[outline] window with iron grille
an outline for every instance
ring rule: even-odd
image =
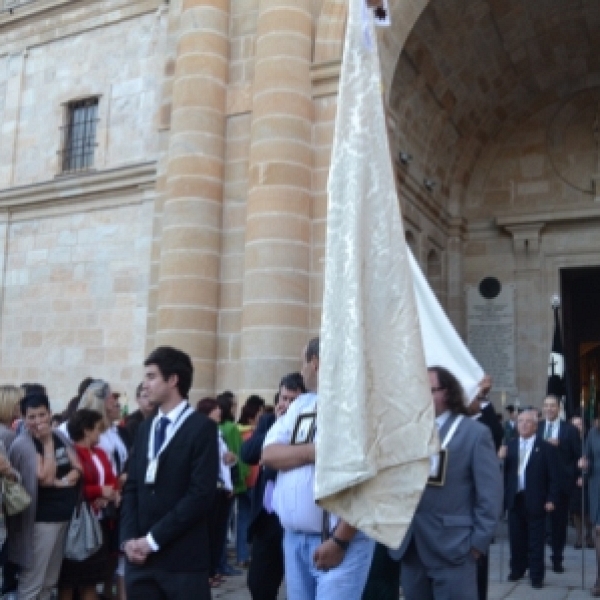
[[[68,103],[66,107],[66,122],[62,129],[62,172],[70,172],[84,170],[93,166],[94,152],[96,144],[96,136],[98,105],[98,96]]]

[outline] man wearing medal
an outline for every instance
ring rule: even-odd
[[[154,350],[146,360],[143,388],[151,405],[159,409],[155,418],[144,421],[139,428],[129,463],[128,478],[123,492],[120,539],[127,559],[125,580],[128,600],[179,600],[183,598],[209,600],[211,596],[208,581],[209,558],[208,535],[206,519],[217,488],[218,458],[217,428],[214,422],[190,407],[187,396],[192,384],[193,366],[188,355],[174,348],[161,347]]]
[[[272,504],[284,530],[284,555],[287,596],[289,600],[329,600],[333,599],[360,600],[370,566],[375,544],[362,533],[344,521],[323,511],[314,501],[315,448],[314,439],[318,398],[319,338],[313,338],[304,350],[302,375],[308,393],[299,396],[281,418],[277,420],[266,435],[262,456],[263,465],[279,471],[273,493]]]
[[[440,457],[432,461],[432,474],[420,501],[409,529],[399,550],[391,552],[392,557],[401,559],[402,586],[406,600],[478,600],[476,567],[476,560],[488,551],[501,510],[502,502],[502,479],[498,461],[489,429],[468,417],[463,389],[455,377],[443,367],[430,367],[428,371],[441,447]]]

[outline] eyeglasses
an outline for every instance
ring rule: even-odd
[[[439,391],[441,391],[445,389],[446,388],[439,386],[441,387],[432,387],[431,389],[431,393],[433,394]]]

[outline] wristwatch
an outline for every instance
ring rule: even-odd
[[[331,539],[345,552],[347,551],[350,545],[350,541],[343,540],[339,538],[338,538],[335,534],[331,536]]]

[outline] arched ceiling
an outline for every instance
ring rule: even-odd
[[[389,100],[390,108],[398,120],[398,147],[413,153],[422,173],[438,178],[442,194],[448,198],[466,188],[473,165],[483,148],[504,126],[519,122],[529,114],[578,90],[600,85],[600,0],[431,0],[419,18],[407,39],[396,67]]]

